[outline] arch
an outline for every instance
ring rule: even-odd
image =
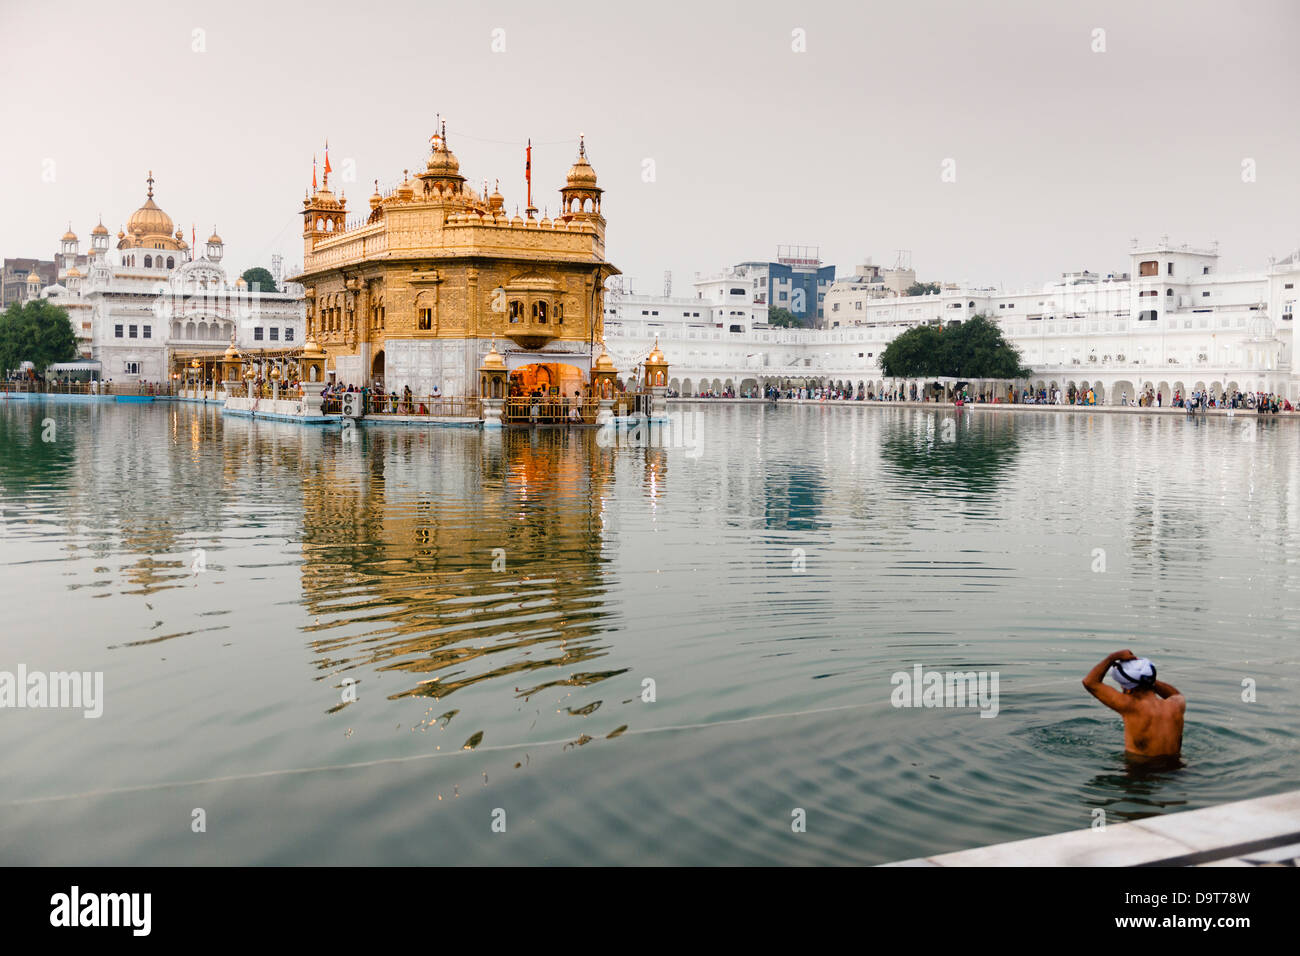
[[[173,269],[175,265],[174,257],[168,256],[166,262],[166,267],[169,269]]]
[[[681,395],[693,397],[694,395],[692,379],[686,378],[682,380],[681,389]]]
[[[384,381],[386,362],[384,349],[380,348],[375,354],[372,360],[370,374],[372,380],[381,383]]]
[[[1172,403],[1172,391],[1170,385],[1167,381],[1160,381],[1157,387],[1156,394],[1160,405],[1167,407]]]
[[[143,260],[145,268],[152,268],[152,255],[146,255]]]

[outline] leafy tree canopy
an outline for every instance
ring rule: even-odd
[[[911,296],[915,296],[935,293],[939,293],[941,290],[939,283],[935,282],[926,283],[920,282],[914,282],[906,291],[906,295]]]
[[[769,309],[768,318],[768,324],[777,327],[795,328],[802,327],[802,324],[796,316],[787,309],[779,307],[773,307]]]
[[[263,292],[274,293],[278,291],[272,274],[266,269],[262,267],[251,267],[241,275],[249,289],[259,289]]]
[[[966,380],[986,378],[1015,379],[1029,377],[1031,370],[1022,365],[1019,351],[1007,342],[997,324],[984,315],[977,315],[949,328],[936,325],[923,325],[907,330],[889,343],[882,354],[881,361],[885,374],[891,377],[948,377]]]
[[[20,304],[12,304],[0,317],[0,369],[17,370],[23,361],[31,361],[38,372],[42,372],[49,364],[68,361],[76,357],[76,337],[66,310],[51,303],[45,299],[36,299]]]

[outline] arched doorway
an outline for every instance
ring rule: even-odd
[[[371,374],[371,381],[374,388],[380,391],[384,391],[385,367],[385,354],[381,348],[375,355],[372,361]]]

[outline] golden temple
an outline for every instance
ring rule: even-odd
[[[525,216],[508,214],[498,186],[491,195],[480,195],[469,184],[448,144],[444,122],[433,135],[425,170],[404,172],[402,183],[385,195],[376,187],[365,220],[349,224],[346,199],[330,191],[328,152],[323,182],[303,200],[304,267],[297,280],[306,288],[306,338],[326,352],[325,377],[339,383],[398,392],[409,387],[415,395],[479,396],[481,389],[480,367],[499,341],[505,348],[498,356],[509,376],[509,392],[563,394],[590,389],[595,354],[603,336],[604,283],[619,271],[605,259],[605,221],[601,209],[601,190],[582,141],[560,193],[560,214],[539,218],[530,201]]]

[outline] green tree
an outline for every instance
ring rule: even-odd
[[[916,296],[934,293],[938,294],[941,290],[939,283],[935,282],[926,283],[918,282],[914,282],[906,291],[906,295],[911,296]]]
[[[251,267],[243,273],[242,277],[250,290],[258,289],[262,292],[273,293],[278,292],[273,275],[266,269],[262,267]]]
[[[774,307],[769,310],[768,319],[768,324],[775,327],[794,328],[802,327],[802,324],[796,316],[787,309],[780,307]]]
[[[47,299],[37,299],[22,304],[14,303],[0,317],[0,369],[15,370],[25,361],[31,361],[38,372],[42,372],[49,364],[71,360],[76,356],[76,336],[66,310],[51,304]]]
[[[933,325],[918,326],[904,332],[889,343],[882,354],[881,361],[885,374],[891,377],[947,377],[965,380],[985,378],[1015,379],[1028,377],[1032,371],[1022,364],[1019,351],[1007,342],[999,326],[982,313],[949,328]]]
[[[938,375],[938,357],[940,349],[940,327],[933,325],[920,325],[907,330],[890,341],[881,355],[882,370],[888,377],[925,377]]]

